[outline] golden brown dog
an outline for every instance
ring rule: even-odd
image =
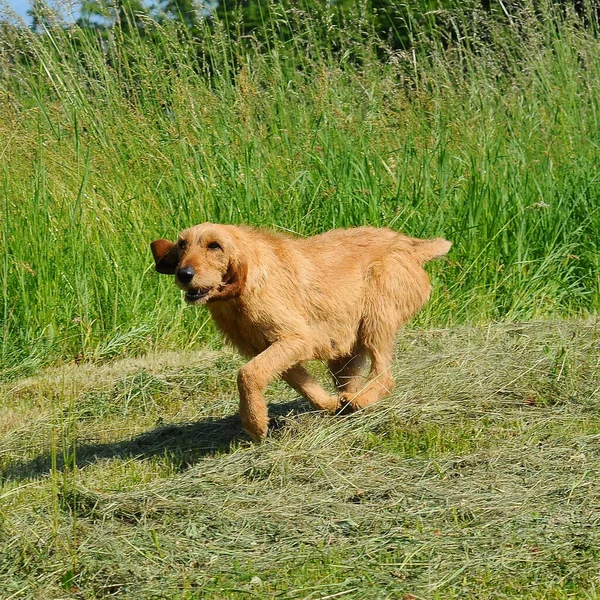
[[[367,227],[333,230],[311,238],[301,239],[246,227],[205,223],[184,230],[176,243],[161,239],[151,244],[157,272],[174,275],[189,304],[206,304],[218,326],[235,347],[250,360],[239,371],[240,414],[244,428],[257,442],[266,436],[268,424],[267,408],[262,393],[269,381],[279,376],[318,409],[335,412],[343,408],[355,410],[364,407],[392,391],[394,382],[390,372],[394,338],[398,328],[416,314],[429,298],[430,284],[422,263],[447,253],[452,243],[440,238],[429,240],[414,239],[390,230]],[[305,370],[301,363],[313,359],[327,360],[338,391],[336,396],[329,395]],[[363,372],[368,357],[371,363],[368,379]]]

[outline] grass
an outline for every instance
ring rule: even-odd
[[[600,513],[597,473],[600,468],[600,330],[596,319],[566,323],[539,323],[406,331],[400,337],[394,371],[398,385],[392,397],[357,415],[335,418],[313,413],[284,386],[269,387],[270,409],[277,425],[264,445],[253,446],[243,434],[237,417],[236,372],[239,359],[227,352],[152,355],[100,365],[66,365],[6,384],[0,390],[1,449],[0,574],[5,598],[94,598],[112,595],[121,598],[465,598],[598,598],[600,559],[597,523]]]
[[[598,530],[600,360],[597,312],[600,302],[599,238],[600,43],[595,26],[542,3],[490,14],[464,2],[462,9],[431,13],[427,36],[414,29],[412,51],[390,51],[372,31],[359,3],[347,21],[299,5],[286,13],[273,4],[261,30],[243,37],[235,20],[206,27],[193,41],[177,22],[145,23],[143,33],[116,28],[100,42],[74,24],[63,28],[47,22],[42,36],[6,23],[0,25],[0,288],[0,598],[350,598],[598,598],[600,564]],[[394,371],[398,385],[392,397],[354,416],[335,418],[313,413],[281,383],[268,388],[275,428],[265,445],[250,445],[239,424],[235,381],[239,358],[222,346],[205,311],[184,306],[172,283],[154,273],[148,242],[204,220],[254,224],[310,235],[334,227],[367,224],[392,227],[420,237],[444,236],[455,242],[448,258],[430,265],[435,295],[412,329],[401,333]]]
[[[219,345],[204,312],[184,309],[172,285],[154,274],[148,242],[159,237],[174,237],[181,228],[206,220],[267,226],[309,235],[334,227],[368,224],[397,228],[419,237],[442,235],[455,242],[448,261],[431,266],[437,292],[418,324],[441,325],[584,315],[597,310],[600,301],[599,232],[600,42],[593,29],[581,27],[577,19],[523,8],[509,20],[470,9],[437,15],[457,32],[448,46],[437,36],[417,37],[414,52],[386,53],[359,13],[343,24],[317,11],[281,13],[277,6],[257,38],[229,37],[220,23],[193,42],[176,23],[146,24],[147,37],[117,32],[100,45],[77,27],[51,27],[38,37],[20,28],[4,27],[0,52],[0,155],[2,178],[0,244],[4,249],[0,272],[3,297],[0,351],[3,378],[19,377],[47,364],[68,360],[103,360],[161,350]],[[277,37],[278,23],[285,21],[290,40]]]

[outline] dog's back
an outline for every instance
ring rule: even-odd
[[[333,230],[311,238],[295,240],[305,262],[300,278],[310,279],[305,289],[304,303],[314,304],[317,298],[325,301],[324,311],[329,316],[332,312],[345,313],[346,317],[354,313],[357,317],[362,318],[366,309],[386,312],[385,317],[397,327],[412,318],[428,299],[430,294],[429,279],[423,267],[424,262],[446,255],[452,244],[443,238],[427,239],[412,238],[385,228],[360,227],[358,228]],[[332,304],[331,310],[326,309]]]
[[[428,300],[430,293],[429,279],[422,266],[424,262],[445,254],[451,245],[444,239],[420,240],[386,229],[360,227],[351,229],[337,229],[309,238],[296,238],[259,232],[262,261],[255,268],[261,271],[260,283],[253,289],[251,283],[243,298],[243,321],[249,315],[254,327],[239,328],[233,335],[241,346],[239,338],[254,335],[257,328],[265,338],[262,344],[254,343],[261,352],[276,337],[299,330],[309,331],[315,350],[315,358],[330,359],[350,353],[363,336],[367,341],[371,332],[381,329],[392,331],[392,336],[401,325],[411,319]],[[222,320],[221,312],[233,308],[214,305],[210,308],[218,322]],[[248,245],[252,244],[254,230],[246,229],[243,233],[249,236]],[[249,265],[249,283],[253,279]]]

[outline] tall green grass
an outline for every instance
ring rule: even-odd
[[[309,235],[331,228],[367,224],[392,227],[420,237],[441,235],[455,242],[447,261],[430,266],[437,292],[419,320],[423,324],[561,317],[597,310],[600,303],[600,122],[600,39],[573,16],[525,7],[509,17],[497,18],[476,10],[434,15],[445,27],[425,38],[416,31],[413,51],[387,52],[358,7],[354,18],[343,21],[325,12],[283,11],[274,5],[255,38],[240,36],[236,22],[216,23],[194,41],[178,23],[147,23],[143,34],[115,29],[100,44],[77,27],[50,27],[40,36],[21,28],[4,27],[0,45],[1,288],[0,373],[6,377],[54,360],[99,359],[161,347],[189,347],[212,342],[214,333],[204,311],[184,307],[171,281],[154,274],[148,243],[157,237],[174,237],[181,228],[206,220],[267,226]]]

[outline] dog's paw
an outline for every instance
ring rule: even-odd
[[[253,442],[258,445],[261,444],[266,441],[268,434],[268,430],[263,431],[265,432],[247,432],[250,436],[251,437]]]
[[[355,395],[347,393],[340,393],[338,403],[338,408],[336,412],[337,415],[347,415],[353,413],[360,408],[355,404],[353,400]]]
[[[254,443],[259,444],[266,440],[269,432],[269,421],[263,426],[261,428],[254,423],[252,427],[248,426],[243,426],[246,432],[252,439]]]

